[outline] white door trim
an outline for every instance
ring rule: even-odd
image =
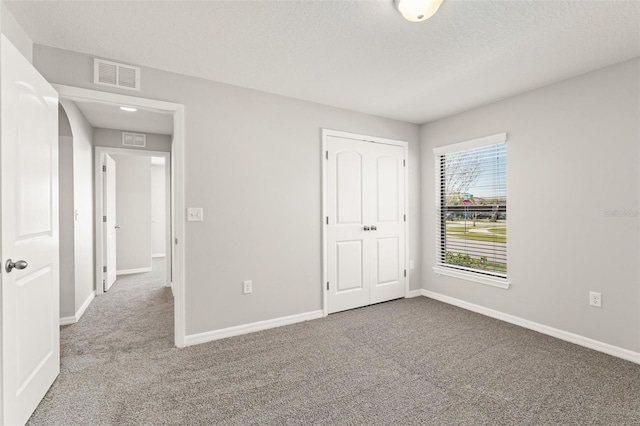
[[[328,316],[327,283],[328,279],[327,260],[327,233],[328,227],[326,219],[328,215],[327,204],[327,161],[325,154],[327,151],[327,138],[331,136],[367,142],[399,146],[403,148],[406,165],[404,168],[405,189],[404,200],[404,209],[406,216],[404,231],[405,233],[405,263],[404,268],[407,272],[405,283],[405,297],[409,297],[410,287],[409,260],[410,259],[409,224],[410,217],[408,213],[409,203],[409,181],[408,142],[404,141],[358,134],[322,128],[322,149],[321,153],[322,163],[322,269],[322,302],[323,316]]]
[[[103,256],[100,261],[104,260],[100,266],[103,271],[103,277],[101,292],[109,289],[115,282],[118,274],[117,267],[117,167],[116,162],[112,155],[99,153],[99,163],[102,168],[102,174],[98,176],[99,167],[94,167],[94,183],[100,182],[102,190],[101,197],[102,203],[94,203],[101,206],[101,211],[97,214],[103,216],[103,221],[100,228],[96,227],[96,234],[103,238],[101,244]],[[94,239],[94,251],[96,251],[95,245],[98,241]],[[108,217],[106,222],[104,216]],[[101,228],[101,233],[97,230]]]
[[[171,190],[172,194],[171,211],[172,226],[171,231],[171,245],[175,266],[173,273],[172,287],[174,298],[174,340],[177,347],[185,347],[185,288],[184,249],[185,245],[184,202],[184,175],[185,171],[184,158],[185,130],[184,105],[180,104],[157,100],[54,84],[53,87],[58,91],[60,98],[75,101],[88,101],[129,106],[155,110],[161,112],[169,112],[173,114],[173,122],[174,128],[171,157]],[[101,222],[96,222],[96,292],[101,292],[102,272],[102,235],[98,230],[102,229]],[[96,214],[101,211],[97,203],[102,203],[102,198],[97,195],[102,193],[102,186],[96,186]],[[147,155],[154,151],[144,151]],[[134,150],[125,150],[130,153]]]

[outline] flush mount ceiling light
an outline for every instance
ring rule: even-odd
[[[137,108],[122,106],[120,106],[120,109],[127,112],[136,112],[137,110]]]
[[[436,13],[443,1],[444,0],[394,0],[394,4],[397,9],[405,19],[411,22],[420,22],[430,18]]]

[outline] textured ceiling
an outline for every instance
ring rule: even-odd
[[[84,102],[76,101],[75,103],[89,122],[93,127],[128,131],[169,135],[173,134],[173,115],[162,113],[141,109],[135,112],[130,112],[122,111],[119,106],[93,102]]]
[[[189,75],[415,123],[423,123],[608,65],[640,56],[640,1],[466,1],[446,0],[435,17],[421,23],[410,23],[402,19],[389,1],[128,1],[124,2],[4,1],[17,20],[36,43]]]

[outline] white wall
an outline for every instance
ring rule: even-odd
[[[94,232],[93,168],[93,129],[84,116],[73,102],[65,100],[59,101],[64,108],[71,127],[72,133],[73,201],[74,231],[72,235],[61,233],[61,241],[66,240],[63,244],[67,244],[73,239],[74,263],[74,313],[78,311],[95,289]],[[61,282],[61,293],[68,293],[68,289],[63,288],[70,284]],[[68,186],[60,190],[69,191]],[[68,164],[63,166],[68,169]]]
[[[409,271],[413,290],[421,287],[420,256],[419,128],[415,125],[143,67],[140,96],[184,104],[186,119],[186,206],[204,208],[205,222],[187,222],[185,236],[186,270],[186,331],[188,335],[259,321],[320,310],[322,293],[321,270],[322,260],[321,243],[322,229],[321,206],[321,129],[326,128],[409,141],[410,237],[411,257],[416,260],[416,269]],[[93,85],[92,79],[93,56],[34,45],[34,65],[50,82],[132,95],[132,92]],[[251,295],[242,295],[242,280],[253,279],[254,289]]]
[[[640,350],[639,218],[640,60],[636,59],[596,71],[461,114],[421,126],[423,229],[424,288],[428,290],[633,351]],[[431,270],[436,258],[435,177],[432,148],[501,132],[508,132],[508,274],[513,285],[507,291],[453,278],[436,276]],[[589,290],[602,292],[604,306],[600,309],[589,307]],[[607,214],[612,211],[623,212],[619,218]]]
[[[74,133],[73,142],[73,175],[74,181],[75,219],[74,245],[75,249],[75,269],[76,291],[75,299],[76,310],[80,308],[95,288],[94,255],[94,218],[93,181],[94,177],[93,168],[93,148],[92,141],[93,129],[84,119],[80,134]]]
[[[124,149],[133,149],[138,150],[167,152],[171,152],[171,136],[149,133],[145,133],[146,137],[146,148],[133,148],[122,145],[122,132],[128,130],[118,130],[99,128],[94,128],[94,134],[95,146],[110,147]]]
[[[116,163],[116,204],[117,226],[121,227],[117,231],[117,274],[145,270],[151,271],[152,246],[151,233],[151,161],[149,157],[131,155],[111,154]]]
[[[167,223],[166,218],[166,198],[165,171],[166,173],[165,165],[155,164],[151,164],[151,204],[152,236],[152,255],[155,257],[164,257],[166,253],[166,227]]]
[[[33,50],[33,45],[32,41],[15,19],[11,12],[7,8],[4,2],[0,2],[0,6],[1,12],[0,16],[1,24],[1,31],[22,54],[30,62],[32,62]]]
[[[69,121],[63,107],[59,106],[59,150],[58,154],[59,166],[59,218],[60,246],[59,254],[60,258],[60,318],[72,317],[76,314],[75,299],[75,262],[74,239],[74,202],[73,179],[73,141],[72,132]]]

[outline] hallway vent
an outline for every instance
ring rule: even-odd
[[[124,64],[117,63],[96,58],[94,61],[94,83],[96,84],[103,85],[125,89],[140,91],[140,68]]]
[[[141,148],[146,147],[146,135],[144,134],[133,133],[127,132],[122,132],[122,140],[123,146],[133,147],[137,148]]]

